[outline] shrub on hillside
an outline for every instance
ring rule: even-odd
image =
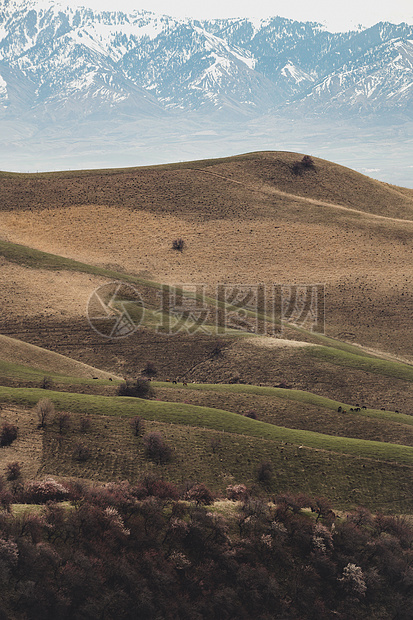
[[[18,427],[15,425],[8,422],[3,422],[0,432],[0,446],[3,447],[8,446],[17,438],[18,432]]]
[[[263,484],[268,484],[272,481],[273,477],[273,467],[271,462],[266,461],[261,463],[258,469],[257,476],[259,482]]]
[[[185,495],[186,500],[195,502],[198,505],[208,505],[212,504],[214,500],[214,496],[212,492],[205,486],[207,485],[200,483],[202,484],[195,484],[189,488]]]
[[[55,410],[53,402],[48,398],[44,398],[39,400],[35,407],[35,409],[39,422],[39,428],[44,428],[47,422],[51,415],[53,415]]]
[[[160,433],[156,432],[151,432],[143,437],[143,441],[145,448],[145,457],[157,464],[164,464],[170,461],[172,456],[172,452],[170,447],[166,444],[162,437]]]
[[[305,154],[301,160],[302,161],[295,162],[292,167],[292,172],[296,175],[300,175],[307,170],[313,170],[315,169],[315,165],[314,161],[311,156]]]
[[[119,385],[117,392],[117,396],[125,396],[150,399],[154,397],[155,392],[150,382],[144,379],[136,379],[135,381],[127,380],[123,383]]]
[[[215,452],[220,449],[222,446],[221,438],[215,435],[213,435],[210,440],[210,443],[213,453],[217,453]]]
[[[91,427],[91,421],[89,417],[85,416],[84,416],[80,419],[79,424],[79,428],[80,432],[85,433],[89,431]]]
[[[23,499],[25,503],[32,503],[41,504],[50,501],[62,501],[68,498],[69,492],[65,487],[52,478],[48,477],[41,481],[30,481],[25,484],[23,495]]]
[[[53,383],[50,377],[46,376],[44,377],[43,378],[41,384],[41,389],[50,390],[52,389],[53,385]]]
[[[284,521],[288,518],[290,514],[299,514],[303,508],[312,506],[313,500],[304,494],[292,495],[288,493],[283,493],[285,494],[278,495],[275,500],[277,505],[276,513],[277,517]]]
[[[315,164],[314,165],[314,161],[311,156],[307,155],[304,155],[301,161],[301,165],[305,168],[314,168]]]
[[[136,416],[131,419],[129,423],[133,431],[134,436],[138,437],[139,436],[143,435],[145,428],[145,424],[143,419],[139,416]]]
[[[73,453],[73,458],[78,461],[80,462],[84,462],[88,460],[91,456],[91,451],[89,447],[83,444],[79,443],[75,446]]]
[[[249,492],[245,484],[238,484],[236,485],[229,485],[226,489],[226,496],[228,500],[235,501],[244,501],[249,497]]]
[[[5,511],[10,513],[10,509],[13,502],[13,498],[12,493],[6,489],[1,489],[0,492],[0,507]]]
[[[143,478],[142,484],[146,491],[147,496],[152,496],[157,497],[161,499],[169,499],[178,500],[179,496],[179,492],[175,485],[171,483],[157,478],[151,475],[148,475]]]
[[[143,369],[143,374],[148,377],[153,377],[157,375],[157,371],[156,367],[154,363],[150,361],[148,361],[145,366],[144,371]]]
[[[70,427],[71,417],[70,419],[70,414],[66,412],[61,412],[58,417],[59,432],[62,434],[68,431]]]
[[[21,472],[21,468],[20,464],[16,461],[7,464],[5,469],[6,479],[9,481],[15,481],[21,478],[22,474]]]
[[[182,238],[178,238],[178,239],[173,240],[172,245],[172,249],[178,251],[183,252],[183,250],[185,246],[185,242]]]
[[[212,348],[211,356],[213,357],[217,357],[221,356],[224,350],[226,345],[225,341],[221,340],[218,340],[215,344],[213,350]]]

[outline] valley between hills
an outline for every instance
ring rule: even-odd
[[[19,461],[25,479],[53,476],[61,480],[76,478],[97,482],[128,480],[133,483],[151,473],[177,485],[202,482],[219,495],[230,485],[243,484],[265,494],[296,493],[323,496],[339,511],[363,505],[373,511],[411,514],[413,507],[411,492],[413,468],[413,354],[411,325],[413,302],[413,190],[385,184],[328,161],[312,157],[310,166],[302,166],[303,154],[284,152],[258,152],[227,158],[148,167],[30,174],[0,173],[0,387],[1,419],[19,426],[18,439],[0,450],[0,471],[11,461]],[[274,335],[257,334],[247,329],[220,329],[168,332],[155,328],[160,286],[175,287],[203,285],[208,307],[217,310],[216,285],[325,285],[325,333],[288,322]],[[86,317],[87,302],[98,287],[114,281],[132,285],[147,299],[147,311],[137,331],[122,339],[107,339],[92,329]],[[172,451],[170,462],[158,464],[147,459],[129,424],[135,416],[143,418],[147,432],[160,432]],[[57,412],[66,412],[75,421],[63,436],[56,416],[40,429],[34,407],[43,396],[51,399]],[[149,362],[153,370],[151,399],[116,395],[120,384],[142,377]],[[261,463],[270,463],[273,474],[264,485],[256,476]],[[88,459],[72,458],[78,442],[87,446]],[[171,248],[176,238],[184,240],[183,252]],[[80,421],[87,417],[87,432]],[[257,316],[266,310],[257,306]]]

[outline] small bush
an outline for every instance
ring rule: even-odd
[[[215,343],[215,344],[211,354],[214,357],[219,357],[221,356],[226,345],[225,341],[219,340]]]
[[[8,490],[4,489],[0,491],[0,504],[1,508],[7,512],[10,512],[10,508],[12,503],[13,503],[13,496]]]
[[[273,467],[271,462],[266,461],[261,463],[257,473],[257,477],[259,482],[264,484],[268,484],[272,481],[273,475]]]
[[[139,436],[143,435],[145,428],[144,420],[139,416],[135,416],[135,417],[131,419],[129,423],[133,431],[134,436],[138,437]]]
[[[236,485],[229,485],[226,489],[226,496],[228,500],[235,501],[244,501],[248,498],[249,494],[247,487],[243,484],[238,484]]]
[[[134,381],[127,380],[122,384],[118,386],[117,395],[120,396],[125,396],[150,399],[154,397],[155,392],[150,382],[144,379],[138,379]]]
[[[70,420],[71,422],[70,414],[65,412],[63,412],[59,414],[58,419],[59,430],[60,434],[63,434],[69,430],[70,426]]]
[[[214,500],[214,495],[205,485],[201,483],[202,484],[195,484],[189,488],[185,495],[185,499],[189,501],[194,501],[198,505],[211,505]]]
[[[55,411],[53,402],[49,398],[44,398],[39,401],[35,407],[35,410],[37,414],[39,422],[39,428],[45,428],[47,421],[54,412]]]
[[[44,377],[43,378],[41,384],[41,389],[50,390],[52,389],[53,385],[53,383],[50,377],[46,376]]]
[[[153,432],[144,436],[143,440],[145,448],[145,457],[157,464],[165,464],[171,460],[172,453],[171,449],[165,442],[162,437],[160,433]]]
[[[153,496],[157,497],[161,499],[169,499],[178,500],[179,496],[178,490],[175,485],[169,482],[162,480],[150,475],[144,477],[142,482],[146,490],[147,496]]]
[[[249,418],[252,419],[257,420],[257,415],[255,411],[251,410],[248,410],[244,415]]]
[[[17,437],[18,431],[18,427],[15,425],[7,422],[3,422],[0,433],[0,446],[2,447],[9,446]]]
[[[148,377],[152,377],[156,376],[158,371],[157,370],[154,363],[149,361],[148,361],[145,366],[144,371],[143,369],[143,374]]]
[[[91,427],[91,423],[90,418],[84,416],[84,417],[81,418],[79,422],[79,428],[80,432],[85,433],[89,431]]]
[[[183,252],[183,250],[185,246],[185,241],[181,238],[177,238],[179,239],[175,239],[172,243],[172,249],[178,251]]]
[[[79,443],[75,447],[75,448],[73,452],[73,458],[78,461],[80,462],[84,462],[88,460],[91,456],[91,451],[88,446]]]
[[[6,479],[9,481],[15,481],[21,478],[22,472],[21,474],[21,469],[20,464],[16,461],[7,464],[5,469]]]

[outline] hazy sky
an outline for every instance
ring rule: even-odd
[[[278,15],[304,21],[317,21],[325,24],[332,29],[339,30],[344,30],[358,25],[369,26],[381,21],[390,21],[397,23],[405,21],[413,25],[413,0],[230,0],[210,0],[199,3],[189,0],[60,0],[61,4],[72,5],[84,5],[105,10],[125,10],[144,9],[179,17],[211,18],[218,17],[265,17]]]

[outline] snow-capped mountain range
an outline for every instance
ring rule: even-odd
[[[331,33],[318,23],[301,23],[279,17],[258,21],[243,18],[202,21],[175,18],[142,11],[127,14],[120,12],[101,12],[86,8],[69,8],[55,3],[3,0],[0,10],[0,119],[35,117],[40,122],[92,117],[109,119],[114,116],[131,118],[175,116],[178,112],[249,118],[271,112],[320,116],[333,115],[346,116],[363,113],[377,115],[390,113],[413,119],[413,25],[380,23],[368,29],[342,33]]]

